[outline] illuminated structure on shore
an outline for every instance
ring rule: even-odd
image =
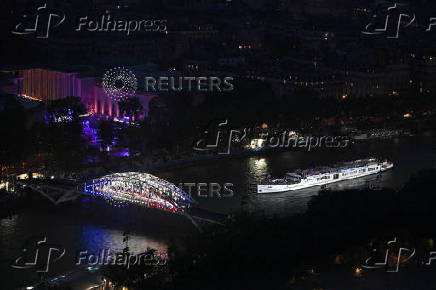
[[[118,173],[107,175],[92,181],[84,185],[84,193],[101,197],[117,205],[125,203],[135,204],[177,213],[181,213],[190,206],[194,202],[190,196],[173,184],[150,174],[137,172],[128,172],[124,173]]]
[[[123,113],[120,110],[118,102],[107,97],[100,83],[96,77],[88,77],[76,72],[66,72],[58,70],[54,70],[38,68],[32,68],[30,69],[25,69],[9,70],[8,72],[16,76],[14,80],[17,94],[22,97],[34,100],[38,100],[46,103],[64,98],[70,96],[79,97],[85,105],[89,114],[99,114],[111,117],[123,117]],[[140,120],[148,116],[148,103],[157,95],[137,93],[133,96],[138,98],[144,109],[144,114],[139,116]]]

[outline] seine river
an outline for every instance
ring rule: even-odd
[[[271,152],[249,157],[228,158],[217,160],[212,160],[170,168],[159,169],[149,172],[174,183],[203,183],[234,184],[230,187],[234,192],[234,197],[198,197],[194,191],[193,196],[202,208],[221,213],[228,213],[242,208],[252,212],[263,212],[270,216],[286,216],[304,212],[311,197],[318,194],[319,187],[277,194],[259,195],[255,193],[255,184],[269,174],[274,177],[282,177],[284,173],[300,168],[308,168],[319,165],[327,165],[342,161],[348,161],[372,156],[386,158],[394,162],[395,168],[391,171],[383,173],[380,178],[370,176],[355,180],[329,185],[328,188],[334,189],[376,187],[391,187],[399,190],[412,174],[435,165],[436,147],[436,134],[426,133],[419,136],[380,140],[363,141],[345,148],[307,150]],[[103,249],[118,251],[124,248],[123,233],[128,230],[130,237],[128,244],[132,253],[141,253],[149,247],[165,252],[170,239],[179,237],[194,228],[186,218],[149,209],[134,207],[112,207],[104,201],[85,197],[75,203],[56,207],[49,204],[37,203],[32,209],[22,212],[10,219],[0,220],[0,268],[2,289],[10,289],[31,285],[38,277],[34,269],[12,269],[10,265],[12,261],[21,255],[24,243],[31,237],[46,237],[48,243],[65,249],[65,257],[51,265],[49,276],[77,269],[77,252],[86,250],[90,253],[97,253]]]

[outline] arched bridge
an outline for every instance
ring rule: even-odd
[[[126,202],[164,210],[177,213],[182,213],[194,203],[194,200],[186,193],[171,183],[167,181],[150,174],[137,172],[126,172],[124,173],[116,173],[107,175],[84,184],[84,193],[101,197],[112,200],[116,202]]]
[[[198,204],[185,192],[173,184],[167,181],[150,174],[138,172],[127,172],[123,173],[113,173],[82,183],[76,181],[48,180],[33,179],[17,182],[24,187],[28,187],[39,193],[51,201],[56,205],[76,199],[81,195],[85,194],[103,198],[114,203],[128,203],[157,209],[173,213],[180,214],[188,218],[196,227],[200,229],[199,222],[205,222],[223,224],[220,222],[226,219],[225,215],[216,213],[198,208]]]

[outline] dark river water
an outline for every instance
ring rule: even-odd
[[[292,151],[270,152],[255,156],[212,160],[170,168],[155,170],[149,172],[176,184],[183,183],[231,183],[234,197],[198,197],[194,191],[192,195],[202,208],[221,213],[228,213],[242,208],[254,212],[262,211],[268,215],[286,216],[304,212],[311,197],[317,194],[320,188],[316,187],[290,192],[264,195],[256,194],[254,185],[269,174],[274,177],[282,177],[284,173],[296,169],[347,161],[375,156],[388,159],[394,162],[394,169],[382,174],[380,178],[373,176],[332,184],[327,188],[336,189],[374,187],[390,187],[398,189],[407,181],[410,175],[422,169],[434,166],[436,150],[436,134],[429,132],[419,136],[398,138],[389,140],[370,140],[351,145],[347,148],[324,149]],[[149,246],[164,253],[171,238],[176,238],[193,228],[192,224],[184,217],[154,210],[136,207],[112,207],[104,201],[85,197],[75,203],[57,206],[38,202],[32,209],[22,212],[10,219],[0,219],[0,257],[1,289],[11,289],[29,285],[38,277],[34,270],[12,269],[9,264],[20,255],[25,241],[32,237],[47,237],[47,242],[66,248],[65,256],[59,261],[51,265],[50,276],[76,269],[77,252],[83,250],[96,253],[103,249],[120,250],[124,247],[123,232],[129,231],[130,235],[129,246],[132,253],[144,252]]]

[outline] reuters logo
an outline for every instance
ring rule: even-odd
[[[133,72],[123,67],[117,67],[109,70],[104,74],[102,83],[103,89],[106,95],[112,99],[116,101],[121,101],[126,99],[131,96],[135,95],[138,85],[138,80]]]

